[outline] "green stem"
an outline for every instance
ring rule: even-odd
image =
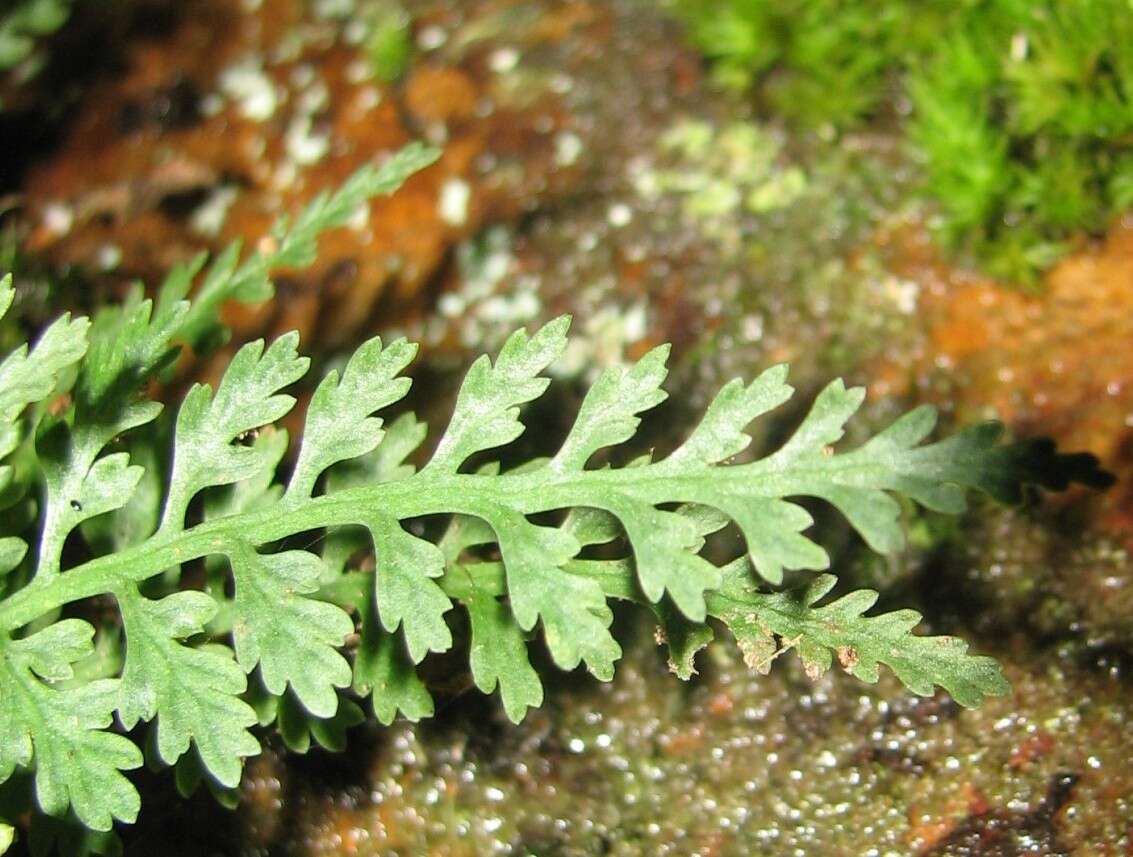
[[[166,569],[212,554],[227,554],[235,540],[258,545],[277,541],[300,532],[346,525],[363,525],[376,510],[400,520],[418,516],[456,513],[491,519],[489,511],[503,505],[523,514],[582,506],[611,510],[610,490],[619,488],[635,497],[661,496],[655,488],[647,488],[645,483],[666,482],[664,496],[672,502],[705,502],[701,473],[676,470],[661,463],[643,467],[581,471],[554,475],[546,470],[489,477],[471,474],[440,475],[426,471],[404,480],[354,488],[307,500],[290,508],[283,505],[208,521],[178,533],[156,533],[150,540],[113,555],[99,557],[56,576],[32,583],[0,604],[0,630],[10,632],[67,603],[112,591],[124,581],[141,581]],[[759,495],[776,497],[800,492],[808,475],[803,469],[793,474],[769,474],[756,463],[718,468],[717,484],[733,482],[737,493],[753,494],[753,482],[760,481]]]

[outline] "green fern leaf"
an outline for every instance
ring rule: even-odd
[[[448,472],[453,473],[474,453],[507,444],[522,434],[524,427],[518,418],[519,406],[538,398],[545,390],[550,380],[539,375],[565,350],[569,320],[563,317],[545,326],[532,337],[521,329],[508,338],[494,364],[487,356],[482,356],[472,364],[461,387],[452,418],[426,469],[429,473]]]
[[[130,729],[139,721],[157,719],[157,752],[163,762],[172,765],[187,751],[192,740],[205,767],[223,786],[234,787],[240,782],[241,758],[258,754],[260,744],[247,729],[256,723],[255,711],[240,698],[246,687],[244,672],[225,648],[190,647],[178,641],[202,632],[218,607],[207,594],[192,591],[175,593],[155,602],[143,597],[132,584],[116,594],[129,644],[122,676],[118,713],[124,727]]]
[[[1010,688],[998,664],[990,657],[969,655],[967,644],[957,638],[944,636],[926,637],[911,634],[922,618],[913,610],[901,610],[874,616],[863,615],[875,604],[879,594],[869,590],[854,591],[823,606],[815,606],[837,584],[834,575],[820,575],[802,592],[765,593],[753,589],[747,564],[739,561],[726,570],[724,586],[710,597],[710,611],[726,623],[743,649],[749,666],[767,673],[773,658],[786,649],[795,648],[812,677],[828,670],[835,656],[848,673],[871,684],[878,680],[880,664],[888,666],[907,688],[920,695],[931,695],[937,685],[948,691],[956,702],[967,707],[979,706],[987,696],[1004,695]]]
[[[340,607],[306,596],[317,591],[322,568],[318,556],[302,551],[292,551],[262,556],[247,542],[236,542],[228,554],[235,582],[233,641],[237,661],[249,672],[258,665],[266,688],[274,694],[282,694],[288,684],[310,713],[323,718],[334,716],[338,706],[337,689],[351,684],[351,668],[337,650],[353,630],[353,624]]]
[[[304,440],[287,490],[288,498],[308,498],[319,475],[333,464],[369,453],[378,446],[382,438],[381,419],[369,415],[403,398],[410,386],[409,379],[397,376],[415,356],[416,347],[401,339],[384,348],[379,337],[362,344],[350,359],[339,382],[336,371],[329,373],[317,389],[311,401],[304,430]]]
[[[360,706],[350,700],[342,699],[335,714],[328,718],[316,718],[298,702],[293,694],[288,693],[278,697],[271,697],[275,704],[260,719],[267,725],[273,721],[277,722],[280,734],[286,747],[293,752],[306,753],[310,748],[312,739],[321,747],[332,752],[341,752],[346,748],[347,730],[367,720]]]
[[[91,324],[86,318],[71,319],[69,314],[61,317],[46,329],[32,349],[22,345],[0,362],[0,460],[15,449],[20,437],[17,420],[27,406],[43,401],[55,391],[61,375],[80,361],[87,351],[87,332]],[[11,274],[0,279],[0,319],[4,316],[14,297]],[[0,489],[5,484],[7,467],[0,467]]]
[[[543,687],[538,675],[530,664],[526,651],[526,640],[517,625],[512,621],[507,608],[492,593],[474,592],[464,601],[471,623],[470,665],[476,686],[484,693],[492,693],[498,686],[505,713],[514,722],[520,722],[528,708],[538,707],[543,702]]]
[[[630,368],[612,367],[603,371],[585,397],[570,433],[549,466],[559,470],[581,470],[597,450],[627,441],[635,434],[640,423],[639,414],[659,404],[668,396],[660,387],[667,375],[665,363],[670,350],[667,345],[652,350]]]
[[[297,354],[298,335],[292,334],[277,339],[265,352],[263,340],[250,343],[239,350],[225,372],[214,398],[208,385],[194,385],[187,395],[178,415],[174,457],[162,525],[164,531],[181,529],[188,503],[202,488],[237,482],[264,471],[267,450],[251,446],[233,445],[238,436],[283,417],[294,405],[294,398],[278,392],[304,375],[310,360]]]
[[[433,700],[416,673],[412,662],[403,648],[398,636],[387,632],[382,628],[372,601],[367,598],[363,603],[361,639],[354,665],[353,689],[359,694],[370,697],[375,717],[384,725],[392,723],[399,712],[407,719],[414,722],[432,716],[434,712]]]
[[[420,662],[428,651],[444,652],[452,645],[452,637],[443,616],[452,606],[448,598],[432,578],[440,578],[445,572],[445,556],[437,546],[406,532],[395,518],[375,514],[367,525],[372,535],[377,565],[375,598],[383,627],[391,633],[402,627],[409,655],[414,662]]]
[[[73,664],[91,652],[92,627],[77,619],[64,619],[29,637],[0,643],[0,690],[5,701],[0,716],[0,780],[7,779],[16,766],[26,767],[35,760],[37,801],[44,812],[59,816],[70,807],[86,826],[95,830],[109,830],[114,819],[133,822],[140,807],[138,794],[121,772],[141,766],[141,752],[125,737],[105,731],[116,705],[117,680],[100,680],[69,689],[54,689],[48,683],[73,677]]]

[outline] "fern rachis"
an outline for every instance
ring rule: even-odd
[[[316,387],[286,485],[275,475],[289,444],[284,430],[270,428],[294,407],[285,391],[308,371],[294,334],[241,347],[216,388],[195,384],[169,421],[139,391],[169,361],[171,341],[209,328],[211,314],[184,296],[201,263],[167,282],[155,306],[137,296],[93,323],[67,318],[0,364],[0,457],[33,457],[41,470],[33,481],[13,468],[0,470],[0,495],[9,509],[32,510],[34,480],[43,486],[38,528],[0,529],[0,690],[0,781],[19,768],[33,771],[38,805],[56,816],[71,809],[84,826],[101,831],[137,816],[139,797],[123,773],[142,764],[140,749],[110,724],[152,724],[156,754],[188,787],[203,773],[225,788],[238,784],[243,759],[259,751],[251,728],[277,720],[289,746],[340,745],[344,728],[362,717],[352,695],[368,697],[379,720],[429,716],[433,705],[414,668],[425,657],[455,645],[446,614],[458,607],[468,613],[472,678],[484,692],[498,690],[511,720],[542,702],[542,683],[526,656],[531,635],[541,634],[556,665],[610,679],[621,651],[611,632],[610,598],[642,602],[654,611],[669,640],[675,670],[686,676],[716,617],[733,631],[753,667],[764,670],[780,640],[789,640],[814,673],[839,660],[847,670],[871,682],[884,662],[917,694],[942,686],[966,706],[1008,689],[999,666],[952,638],[912,636],[919,618],[912,610],[866,617],[877,595],[861,591],[821,604],[835,578],[822,574],[802,593],[780,590],[785,570],[824,570],[829,558],[806,534],[812,517],[791,498],[814,496],[835,506],[874,550],[890,551],[902,544],[897,493],[940,512],[960,512],[968,487],[1010,498],[1044,467],[1077,463],[1038,445],[1001,446],[996,425],[976,426],[944,441],[925,443],[936,422],[930,408],[918,408],[855,450],[833,451],[864,393],[835,382],[827,387],[789,440],[765,458],[730,464],[751,442],[744,428],[791,397],[784,366],[724,386],[683,444],[667,456],[622,467],[588,468],[595,453],[633,439],[642,413],[664,400],[666,348],[655,349],[632,366],[607,369],[592,386],[566,439],[554,455],[502,473],[494,466],[467,473],[468,461],[521,435],[520,408],[546,392],[548,368],[566,347],[567,318],[510,337],[495,360],[474,361],[434,453],[419,470],[405,463],[426,432],[409,414],[386,424],[377,414],[405,397],[414,345],[370,339]],[[317,231],[340,221],[368,194],[388,189],[436,155],[413,148],[344,198],[329,197],[279,232],[278,252],[309,259]],[[233,293],[261,295],[273,258],[238,262],[230,252],[206,272],[204,298],[213,307]],[[122,624],[109,632],[118,660],[93,653],[94,628],[82,618],[59,618],[61,607],[111,595]],[[746,554],[721,568],[702,555],[706,537],[731,522],[744,534]],[[436,542],[407,530],[406,520],[450,515],[448,531]],[[90,557],[63,569],[63,543],[77,531]],[[584,559],[585,546],[622,544],[620,559]],[[53,417],[46,406],[62,389],[72,392],[73,408]],[[364,571],[346,561],[360,549],[374,554],[376,570]],[[286,540],[312,531],[326,535],[304,550]],[[7,281],[0,289],[0,310],[12,303]],[[357,630],[359,643],[348,660],[345,642]],[[491,561],[470,548],[494,545]],[[556,526],[538,514],[566,512]]]

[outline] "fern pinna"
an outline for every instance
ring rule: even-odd
[[[749,444],[746,425],[789,400],[785,366],[724,386],[690,434],[670,455],[621,467],[593,467],[594,454],[633,438],[642,413],[662,402],[667,347],[656,348],[630,367],[606,369],[590,389],[564,442],[553,455],[504,472],[468,463],[521,435],[520,408],[547,390],[545,372],[567,345],[567,317],[510,337],[494,361],[483,355],[471,365],[436,450],[418,470],[406,462],[425,437],[425,427],[408,414],[386,423],[376,414],[406,396],[415,345],[370,339],[314,391],[285,483],[276,474],[291,445],[279,422],[296,403],[285,391],[309,369],[295,333],[239,348],[217,386],[193,385],[170,420],[141,391],[177,354],[173,342],[216,340],[219,302],[266,298],[270,268],[310,261],[318,231],[343,222],[371,194],[390,190],[437,153],[411,146],[379,169],[365,169],[333,196],[321,197],[241,264],[235,247],[208,267],[193,301],[185,297],[204,260],[174,271],[153,303],[137,294],[90,320],[65,316],[0,364],[0,583],[0,781],[20,770],[44,813],[74,816],[91,831],[136,819],[140,797],[124,773],[142,764],[139,723],[147,723],[155,761],[176,766],[179,786],[236,787],[244,759],[260,751],[254,728],[277,723],[289,747],[342,746],[344,729],[362,719],[361,699],[381,721],[430,716],[433,702],[414,669],[427,655],[454,646],[449,611],[467,612],[471,674],[482,692],[498,691],[508,717],[516,721],[544,699],[541,678],[528,660],[528,644],[538,633],[556,665],[610,679],[621,651],[611,631],[611,598],[639,602],[654,610],[681,676],[713,634],[710,616],[731,630],[754,669],[764,669],[783,646],[794,647],[814,674],[838,659],[849,672],[871,682],[885,663],[916,694],[943,687],[966,707],[1008,689],[999,666],[953,638],[914,636],[914,611],[866,616],[877,594],[863,590],[823,604],[835,578],[821,574],[802,592],[783,590],[784,570],[825,570],[829,557],[806,533],[812,517],[790,498],[817,497],[836,507],[873,549],[892,552],[902,542],[896,493],[943,512],[960,512],[968,487],[1011,499],[1048,448],[999,445],[999,427],[985,424],[932,444],[933,411],[919,407],[855,450],[833,451],[864,393],[835,382],[824,390],[791,438],[766,458],[732,463]],[[706,537],[731,523],[744,535],[745,555],[721,567],[702,555]],[[431,540],[407,520],[449,515],[444,534]],[[0,288],[0,310],[14,300],[10,278]],[[373,566],[350,561],[365,552]]]

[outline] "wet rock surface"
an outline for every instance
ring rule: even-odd
[[[546,706],[517,727],[505,724],[490,701],[466,696],[444,700],[438,720],[416,727],[406,724],[356,735],[362,756],[280,760],[270,756],[250,762],[239,815],[245,830],[242,853],[638,855],[838,854],[1035,855],[1124,853],[1133,788],[1126,762],[1131,694],[1121,675],[1095,665],[1080,668],[1056,655],[1017,655],[1008,667],[1015,693],[973,712],[960,709],[944,696],[921,700],[903,693],[888,678],[872,688],[838,673],[813,684],[796,664],[786,660],[768,677],[753,676],[729,642],[716,643],[697,678],[685,686],[674,679],[644,631],[609,686],[572,676],[560,683]]]
[[[331,353],[372,332],[405,333],[429,346],[431,393],[451,387],[449,373],[517,327],[573,311],[577,340],[559,370],[566,388],[663,340],[676,342],[673,384],[685,404],[652,429],[659,439],[676,435],[722,382],[787,359],[804,394],[838,374],[869,386],[870,400],[855,432],[878,426],[916,399],[935,402],[957,421],[999,414],[1018,435],[1053,434],[1065,447],[1090,449],[1120,476],[1114,491],[1001,511],[981,502],[958,526],[910,511],[911,549],[874,569],[858,568],[853,541],[840,545],[846,573],[926,613],[926,632],[960,634],[1005,664],[1015,693],[966,712],[942,696],[917,700],[887,677],[875,688],[835,674],[813,684],[788,656],[766,677],[752,676],[727,639],[712,645],[690,685],[670,676],[645,627],[625,619],[626,657],[611,685],[545,671],[550,700],[517,728],[506,723],[494,699],[440,691],[435,722],[356,729],[347,755],[266,756],[250,761],[235,816],[200,795],[190,804],[150,802],[126,840],[128,854],[745,855],[1123,855],[1133,850],[1129,664],[1133,569],[1128,557],[1131,479],[1133,233],[1119,223],[1109,240],[1064,262],[1035,296],[948,267],[926,241],[925,212],[909,199],[916,168],[884,133],[827,141],[793,139],[702,84],[698,59],[680,45],[678,28],[651,3],[494,0],[404,3],[412,57],[395,81],[376,78],[361,17],[393,6],[359,2],[343,15],[295,0],[192,0],[176,24],[133,46],[125,68],[89,91],[60,151],[27,174],[20,213],[25,249],[46,264],[77,269],[106,294],[136,275],[153,282],[171,263],[234,238],[257,241],[272,220],[344,178],[355,166],[419,136],[445,145],[443,161],[321,243],[320,265],[308,273],[282,272],[275,305],[229,315],[239,338],[299,327],[316,348]],[[769,444],[783,423],[763,427]]]

